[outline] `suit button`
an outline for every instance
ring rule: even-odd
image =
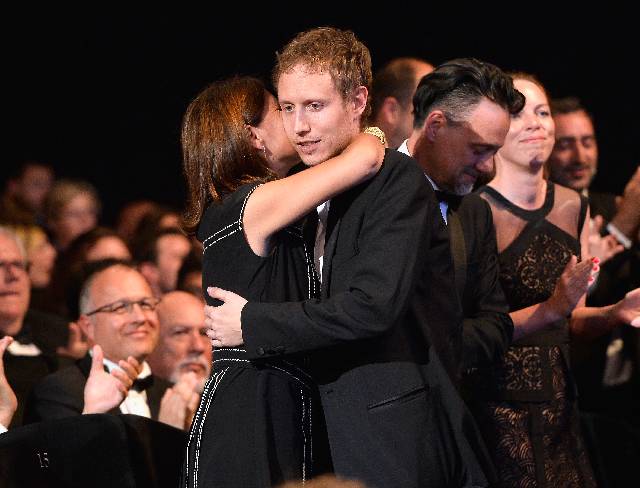
[[[257,350],[258,355],[262,356],[265,355],[265,352],[264,348],[260,347]]]

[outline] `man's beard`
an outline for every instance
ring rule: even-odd
[[[192,372],[184,369],[184,366],[195,363],[201,365],[204,371],[202,378],[199,378],[197,390],[201,394],[210,373],[210,364],[205,360],[203,356],[200,355],[196,356],[188,357],[176,365],[176,366],[169,380],[174,384],[178,382],[183,375]]]

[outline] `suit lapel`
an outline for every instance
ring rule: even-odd
[[[170,385],[168,382],[159,377],[154,375],[154,381],[152,385],[146,390],[147,398],[147,402],[149,406],[152,420],[158,420],[158,418],[161,400],[166,390]]]

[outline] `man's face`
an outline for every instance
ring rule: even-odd
[[[177,283],[177,275],[182,262],[191,249],[190,241],[184,236],[177,234],[168,234],[160,237],[157,241],[157,264],[159,275],[159,286],[163,293],[175,290]]]
[[[107,359],[116,362],[121,359],[125,360],[128,356],[132,356],[142,362],[153,350],[158,342],[159,328],[157,315],[155,310],[145,310],[138,304],[134,304],[130,312],[125,310],[109,312],[99,312],[88,317],[84,317],[86,326],[86,333],[92,342],[101,346]],[[90,298],[92,310],[124,300],[136,301],[146,298],[153,298],[151,289],[143,276],[136,271],[122,266],[113,266],[101,272],[95,277],[90,289]]]
[[[45,166],[31,165],[26,167],[22,177],[18,180],[18,191],[19,197],[27,207],[38,212],[42,209],[43,202],[51,188],[53,183],[53,174],[51,170]]]
[[[578,191],[588,188],[597,170],[598,150],[593,124],[587,113],[581,110],[576,112],[554,115],[556,142],[548,162],[550,180]]]
[[[443,115],[436,128],[431,133],[428,126],[435,111],[427,118],[422,136],[416,143],[415,156],[440,188],[458,195],[464,195],[470,193],[478,177],[484,173],[490,173],[493,169],[493,157],[504,141],[509,129],[510,120],[509,113],[503,108],[487,99],[483,99],[475,106],[465,121],[454,123],[446,120]],[[425,144],[428,136],[433,133],[432,149],[426,162],[420,145]]]
[[[200,380],[206,380],[209,374],[211,361],[211,343],[205,333],[203,302],[188,293],[180,291],[175,291],[164,295],[162,301],[158,306],[157,310],[160,323],[160,339],[158,345],[148,359],[152,371],[159,376],[175,383],[179,380],[182,375],[189,372],[194,372]]]
[[[297,65],[292,70],[281,75],[278,82],[278,98],[282,113],[282,118],[287,136],[305,164],[312,166],[322,162],[340,153],[360,130],[360,119],[366,104],[367,95],[365,87],[361,87],[358,95],[354,94],[353,100],[344,100],[336,88],[330,74],[326,72],[311,72],[303,65]]]
[[[80,193],[72,198],[61,210],[57,218],[51,224],[60,245],[65,247],[78,236],[92,229],[96,226],[98,213],[97,205],[92,195],[88,193]]]
[[[26,267],[26,263],[16,243],[8,236],[0,234],[0,332],[7,335],[16,335],[20,330],[8,330],[9,325],[11,325],[19,318],[25,315],[28,307],[30,296],[30,284]]]

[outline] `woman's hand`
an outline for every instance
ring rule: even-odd
[[[551,309],[555,311],[559,317],[565,317],[571,314],[581,298],[586,292],[589,285],[595,281],[594,275],[599,270],[597,258],[586,259],[578,263],[576,256],[572,256],[565,268],[556,285],[553,295],[549,298],[547,302]]]
[[[232,292],[220,288],[208,287],[207,291],[210,296],[223,302],[221,306],[205,306],[205,324],[207,328],[206,334],[211,339],[213,347],[234,347],[243,344],[243,340],[241,324],[241,313],[244,306],[247,302],[244,298]]]

